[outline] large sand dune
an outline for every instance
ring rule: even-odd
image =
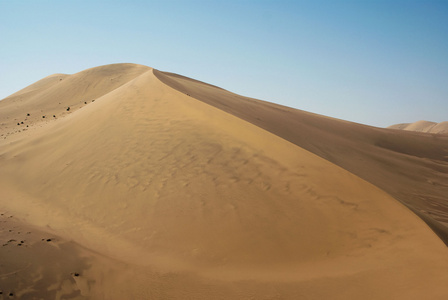
[[[50,76],[0,102],[0,188],[2,220],[0,257],[0,292],[24,298],[103,299],[424,299],[445,299],[448,294],[448,252],[442,241],[421,219],[398,200],[421,213],[429,196],[443,203],[447,140],[442,137],[432,138],[413,133],[378,129],[324,117],[236,95],[216,87],[183,77],[132,64],[120,64],[94,68],[72,75]],[[443,224],[428,215],[426,223],[440,225],[439,235],[443,236]],[[426,171],[430,175],[406,173],[415,170]],[[57,116],[43,118],[34,114]],[[420,145],[422,138],[430,144]]]
[[[293,143],[351,172],[382,189],[412,209],[428,223],[447,244],[448,242],[448,135],[433,135],[404,131],[392,131],[388,129],[376,128],[318,115],[258,100],[240,96],[176,74],[164,73],[155,70],[155,75],[165,83],[193,97],[243,119]]]

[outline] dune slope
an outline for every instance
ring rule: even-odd
[[[0,101],[0,129],[1,131],[0,138],[12,137],[16,132],[30,130],[30,127],[35,127],[47,123],[71,113],[84,106],[93,102],[97,98],[115,89],[144,72],[148,67],[132,64],[117,64],[89,69],[72,75],[58,74],[51,75],[19,91]]]
[[[263,127],[178,91],[160,81],[156,70],[136,65],[116,65],[96,68],[73,75],[81,82],[92,82],[87,86],[73,85],[73,96],[67,97],[67,103],[83,95],[95,95],[96,101],[52,122],[36,125],[32,132],[19,132],[0,141],[0,209],[14,215],[24,226],[34,226],[58,236],[61,241],[76,242],[75,261],[83,262],[80,276],[63,276],[65,281],[56,290],[68,289],[65,298],[121,299],[125,298],[176,299],[419,299],[426,297],[441,299],[448,294],[446,248],[425,223],[383,190]],[[31,105],[46,110],[55,105],[45,96],[35,96],[30,103],[24,100],[19,112]],[[105,78],[115,72],[122,74],[123,81],[113,89]],[[30,285],[35,289],[47,289],[55,284],[50,281]],[[52,93],[62,95],[67,88],[51,85]],[[6,272],[0,278],[0,285],[13,284]],[[265,110],[265,103],[254,101],[253,110]],[[229,101],[229,106],[238,111],[240,107]],[[19,293],[26,296],[28,292],[17,287]],[[220,89],[208,85],[219,96]]]
[[[307,150],[347,170],[382,189],[406,205],[426,221],[445,243],[448,243],[448,135],[430,135],[406,131],[395,131],[348,122],[314,114],[267,102],[240,96],[224,90],[176,74],[155,71],[155,75],[166,84],[184,93],[254,124]]]

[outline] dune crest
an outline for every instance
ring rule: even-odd
[[[383,190],[294,142],[295,133],[280,125],[274,126],[265,118],[274,110],[289,113],[290,109],[255,100],[245,100],[244,104],[236,104],[241,98],[224,90],[183,77],[175,89],[176,77],[171,75],[161,81],[162,73],[144,66],[119,64],[90,69],[64,78],[61,83],[47,83],[28,99],[23,93],[1,101],[0,107],[13,117],[33,108],[49,111],[55,108],[56,95],[64,99],[64,106],[89,97],[96,100],[44,125],[32,132],[16,132],[0,141],[0,187],[1,209],[10,213],[26,224],[51,231],[63,240],[73,241],[87,249],[80,252],[92,267],[85,267],[80,275],[66,280],[78,296],[102,299],[142,298],[161,299],[233,299],[237,298],[334,299],[422,298],[429,295],[434,299],[441,299],[448,291],[443,283],[448,279],[445,246],[421,219]],[[247,116],[265,110],[270,107],[262,118],[264,125],[251,122]],[[8,104],[22,95],[16,109],[12,110]],[[321,118],[307,113],[309,119],[319,123]],[[327,118],[331,122],[340,122],[356,130],[357,126]],[[284,124],[296,121],[293,112]],[[208,97],[215,105],[202,100]],[[1,132],[10,132],[6,125]]]
[[[58,74],[51,75],[11,95],[0,101],[0,107],[1,111],[0,120],[0,126],[1,134],[0,138],[13,137],[16,132],[30,130],[30,127],[34,128],[74,112],[79,109],[95,101],[95,99],[115,89],[149,69],[148,67],[134,64],[116,64],[88,69],[72,75]]]

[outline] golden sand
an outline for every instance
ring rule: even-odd
[[[427,135],[375,128],[324,117],[237,95],[213,86],[139,65],[119,64],[94,68],[72,75],[57,74],[46,78],[0,101],[0,222],[0,290],[3,296],[55,299],[445,299],[448,294],[448,252],[443,242],[426,223],[406,206],[422,211],[426,202],[419,199],[425,195],[435,198],[443,193],[446,163],[441,154],[447,147],[447,138],[431,136],[433,150],[418,145]],[[427,174],[398,174],[400,170],[416,171],[426,167]],[[425,222],[443,226],[443,221],[434,219]],[[433,183],[421,182],[426,175]]]

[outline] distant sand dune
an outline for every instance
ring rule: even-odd
[[[448,134],[448,121],[438,123],[427,121],[422,120],[412,123],[405,123],[393,125],[392,125],[387,128],[394,129],[398,129],[410,131],[424,132],[429,133],[444,134]]]
[[[201,82],[139,65],[118,64],[90,69],[55,81],[44,81],[0,101],[1,122],[0,157],[0,210],[14,216],[15,226],[39,229],[39,236],[56,236],[60,245],[73,245],[69,248],[59,247],[53,255],[67,258],[67,264],[57,270],[64,273],[61,278],[50,278],[45,268],[35,271],[35,277],[22,277],[14,282],[9,275],[0,276],[0,288],[25,296],[32,292],[19,287],[25,285],[39,290],[41,296],[53,289],[60,297],[84,299],[443,299],[448,295],[447,248],[426,224],[397,199],[420,212],[419,207],[430,207],[426,200],[432,197],[434,206],[442,200],[446,162],[442,157],[447,140],[442,137],[428,139],[416,133],[383,130],[320,116],[241,96]],[[12,128],[26,111],[60,114],[64,116],[51,121],[34,118],[27,130]],[[0,239],[9,239],[8,226],[2,228]],[[77,108],[61,114],[68,105]],[[38,247],[37,241],[30,240],[30,247]],[[72,266],[83,263],[79,272]],[[427,223],[443,224],[432,218]],[[30,254],[30,265],[37,265]],[[405,173],[417,170],[427,173]],[[83,99],[96,99],[85,104]]]

